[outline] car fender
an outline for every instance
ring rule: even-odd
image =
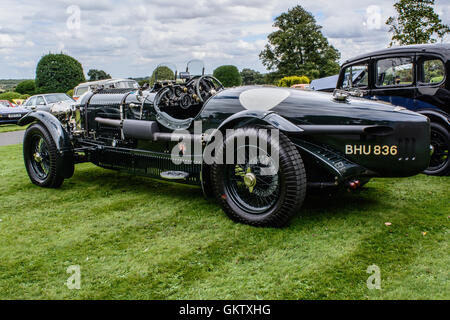
[[[219,132],[224,133],[226,129],[229,129],[241,127],[249,125],[269,125],[285,133],[301,133],[303,130],[288,120],[274,112],[248,110],[244,110],[235,114],[224,120],[218,128],[213,132],[211,136],[215,136]],[[200,176],[202,183],[202,187],[205,197],[211,197],[210,189],[210,171],[208,166],[202,163],[201,175]],[[214,139],[209,139],[208,145],[213,140]]]
[[[336,186],[344,182],[353,178],[357,178],[368,174],[369,172],[367,169],[347,159],[341,155],[333,151],[322,148],[322,147],[307,141],[299,139],[296,139],[292,141],[301,153],[307,154],[313,157],[320,166],[334,176]]]
[[[450,131],[450,116],[442,112],[438,112],[440,111],[425,109],[427,110],[421,110],[417,111],[418,113],[428,117],[432,122],[437,122],[435,121],[441,122],[441,123],[446,125],[446,126]]]
[[[227,129],[245,126],[251,124],[269,125],[292,137],[296,137],[292,141],[301,153],[306,153],[312,156],[323,168],[334,176],[336,185],[340,184],[351,178],[362,176],[368,173],[367,169],[358,165],[335,153],[303,140],[300,138],[304,130],[278,114],[273,112],[265,112],[245,110],[230,117],[221,124],[217,129],[223,132]],[[210,196],[209,192],[210,188],[210,179],[209,177],[210,171],[203,163],[201,176],[203,189],[205,196]]]
[[[63,173],[64,178],[69,178],[73,175],[74,171],[73,148],[69,135],[62,125],[60,121],[56,117],[49,113],[44,111],[34,111],[29,113],[18,121],[18,126],[24,126],[31,123],[36,122],[41,123],[48,131],[56,144],[57,150],[60,154],[62,163]]]

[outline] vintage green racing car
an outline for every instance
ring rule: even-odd
[[[345,92],[336,91],[334,95],[324,93],[266,86],[245,86],[225,89],[216,78],[202,73],[195,75],[187,68],[186,72],[174,72],[174,79],[156,79],[154,86],[137,89],[114,89],[98,87],[84,94],[74,105],[57,105],[51,112],[33,111],[19,121],[20,125],[32,124],[26,131],[23,144],[25,165],[32,183],[42,187],[57,188],[74,173],[74,165],[83,162],[92,162],[100,167],[201,186],[205,195],[215,197],[229,217],[236,221],[256,226],[280,227],[286,225],[292,217],[300,211],[307,191],[313,188],[343,187],[357,189],[373,177],[402,177],[416,175],[428,167],[430,159],[430,124],[427,117],[403,108],[348,96]]]

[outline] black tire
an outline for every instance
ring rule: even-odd
[[[35,123],[26,130],[23,145],[23,150],[25,166],[30,179],[33,183],[41,187],[50,188],[57,188],[61,186],[64,180],[62,172],[62,160],[57,150],[55,142],[45,127],[39,123]]]
[[[235,145],[235,153],[245,158],[244,164],[218,164],[214,163],[211,167],[211,178],[213,189],[213,193],[221,205],[226,214],[234,221],[259,227],[284,227],[294,215],[298,213],[304,201],[307,187],[306,173],[301,156],[294,144],[283,134],[279,131],[279,143],[271,136],[270,131],[264,128],[255,128],[251,127],[238,129],[224,139],[224,143],[217,149],[217,158],[221,158],[225,153],[227,146],[237,140],[237,137],[246,137],[245,147]],[[256,164],[251,164],[249,148],[252,137],[256,138],[268,145],[266,154],[258,153]],[[276,172],[271,152],[271,147],[275,148],[279,156],[279,163],[278,170]],[[252,187],[244,182],[245,176],[254,176],[255,185]],[[264,167],[274,174],[261,174]]]
[[[450,159],[449,155],[450,147],[450,134],[448,130],[441,125],[437,123],[431,122],[431,144],[434,149],[432,156],[431,154],[430,166],[423,172],[428,175],[439,176],[445,176],[450,174]]]

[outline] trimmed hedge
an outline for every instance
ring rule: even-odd
[[[278,81],[278,86],[281,87],[290,87],[296,84],[308,84],[310,83],[310,79],[306,76],[288,76],[290,77],[285,77]]]
[[[242,78],[239,71],[237,67],[232,65],[226,65],[218,67],[214,70],[213,75],[216,78],[226,87],[230,87],[239,86],[242,84]]]
[[[36,73],[36,92],[41,93],[46,93],[59,92],[64,93],[81,83],[86,81],[81,64],[75,59],[67,55],[60,53],[62,54],[49,54],[42,57],[37,66]]]
[[[27,94],[31,95],[35,93],[35,88],[36,90],[35,84],[35,80],[24,80],[17,85],[15,89],[15,92],[17,92],[21,94]]]
[[[72,90],[68,90],[66,94],[71,97],[73,97],[74,89],[70,89]]]
[[[25,99],[20,93],[14,92],[6,92],[1,94],[0,95],[0,100],[9,100],[7,101],[14,102],[11,100],[16,99]]]
[[[153,71],[152,75],[148,81],[150,85],[152,88],[156,81],[165,80],[171,80],[175,79],[175,73],[167,66],[159,66]],[[145,84],[145,82],[141,85]]]

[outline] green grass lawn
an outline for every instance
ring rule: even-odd
[[[261,229],[235,223],[229,220],[215,202],[203,198],[200,189],[131,176],[101,169],[89,164],[77,165],[75,176],[57,190],[42,189],[30,184],[24,168],[20,146],[0,147],[0,299],[269,299],[450,299],[449,265],[450,178],[420,176],[402,179],[375,179],[359,194],[343,192],[333,197],[315,196],[308,199],[301,214],[286,229]],[[69,290],[65,285],[68,276],[66,269],[72,265],[79,265],[81,269],[81,290]],[[381,290],[369,290],[366,285],[368,266],[374,264],[381,269]]]
[[[24,130],[28,127],[26,126],[21,126],[10,124],[6,124],[8,125],[0,125],[0,133],[6,132],[19,131]]]

